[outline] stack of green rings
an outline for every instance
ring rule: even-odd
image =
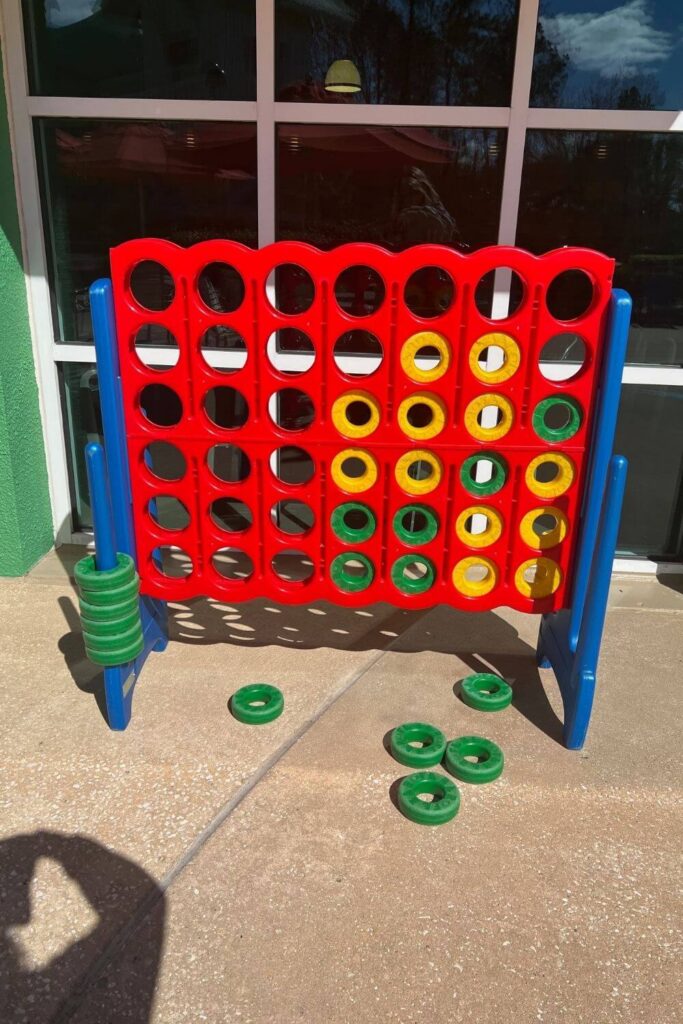
[[[139,581],[132,558],[128,554],[117,553],[117,566],[110,570],[97,570],[94,556],[88,556],[80,560],[75,567],[75,578],[80,594],[79,606],[86,652],[90,660],[99,665],[108,667],[122,665],[135,659],[143,650],[143,637],[139,606]]]

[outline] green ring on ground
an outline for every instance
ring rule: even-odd
[[[418,772],[405,777],[401,782],[398,789],[398,802],[401,812],[412,821],[426,825],[437,825],[446,823],[457,815],[460,805],[460,794],[456,785],[444,775],[434,772]],[[439,798],[431,802],[426,802],[420,799],[420,794],[431,794]]]
[[[508,473],[507,463],[503,457],[493,452],[483,452],[469,457],[462,463],[460,470],[460,481],[467,492],[476,497],[483,497],[492,495],[500,491],[506,481]],[[484,482],[478,482],[472,479],[470,473],[472,468],[482,459],[490,461],[493,467],[491,479]]]
[[[74,569],[74,577],[79,588],[86,593],[97,591],[108,590],[126,584],[136,576],[134,561],[128,554],[118,552],[116,567],[110,570],[96,570],[95,555],[90,555],[83,558],[77,563]]]
[[[393,730],[391,736],[391,751],[394,758],[400,763],[409,767],[420,768],[430,767],[440,763],[444,755],[446,747],[446,739],[443,733],[437,728],[427,723],[413,722],[402,724]],[[423,747],[414,747],[410,744],[417,741],[423,743]]]
[[[361,552],[350,551],[335,557],[330,565],[330,574],[333,581],[341,591],[353,593],[365,590],[370,586],[374,578],[374,567],[372,561]],[[366,568],[366,574],[362,576],[353,575],[346,570],[346,564],[352,560],[361,562]]]
[[[461,695],[464,702],[471,707],[483,711],[498,711],[507,707],[512,703],[513,692],[508,683],[501,677],[492,673],[478,673],[469,676],[462,680],[461,687]]]
[[[391,579],[398,590],[405,594],[420,594],[429,590],[434,583],[436,576],[435,568],[431,560],[420,554],[407,554],[397,559],[394,563],[391,570]],[[403,572],[407,566],[416,562],[423,563],[427,569],[425,575],[416,579],[406,579]]]
[[[367,540],[374,534],[377,524],[376,518],[372,509],[362,503],[354,502],[346,502],[336,507],[333,511],[331,517],[331,527],[336,536],[343,541],[351,543],[359,543]],[[345,516],[351,512],[357,512],[364,513],[367,517],[365,526],[361,528],[349,527],[345,520]]]
[[[532,418],[533,429],[540,438],[546,441],[553,442],[568,440],[576,434],[582,424],[582,408],[576,400],[568,396],[555,396],[544,399],[536,405]],[[545,414],[554,407],[562,407],[569,412],[569,421],[564,427],[556,428],[548,427],[545,422]]]
[[[232,696],[230,703],[231,714],[239,721],[248,724],[266,724],[278,718],[284,709],[284,698],[282,692],[277,688],[269,684],[259,683],[245,686],[237,690]],[[264,702],[257,704],[253,702]]]
[[[486,738],[475,736],[462,736],[451,741],[447,745],[444,762],[447,769],[458,779],[465,782],[477,784],[491,782],[498,778],[502,773],[504,765],[504,758],[502,750],[494,743]],[[476,763],[465,760],[469,756],[475,756],[482,759]]]
[[[393,528],[396,535],[405,545],[415,546],[425,544],[434,539],[438,533],[439,525],[436,514],[428,506],[420,504],[409,504],[398,509],[393,518]],[[421,531],[409,531],[403,525],[404,518],[409,514],[422,515],[426,520],[426,525]]]

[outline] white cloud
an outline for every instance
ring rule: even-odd
[[[621,6],[602,13],[587,13],[564,14],[541,18],[545,33],[562,53],[568,53],[575,67],[581,71],[596,72],[605,78],[653,70],[653,66],[668,59],[677,42],[670,33],[655,28],[647,0],[630,0]]]

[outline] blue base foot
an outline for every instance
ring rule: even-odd
[[[136,660],[123,665],[104,669],[108,726],[115,731],[123,731],[130,722],[134,687],[150,652],[163,652],[168,644],[166,603],[143,596],[140,601],[140,608],[143,627],[144,648]]]

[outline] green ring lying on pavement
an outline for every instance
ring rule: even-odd
[[[427,506],[419,504],[409,504],[398,509],[393,518],[393,528],[396,535],[405,545],[416,546],[425,544],[434,539],[438,532],[438,520],[435,513]],[[404,526],[404,520],[409,516],[413,516],[413,526],[417,517],[423,517],[425,524],[422,529],[411,531]]]
[[[576,400],[568,396],[553,396],[540,401],[534,409],[532,420],[533,429],[540,438],[549,442],[557,442],[570,439],[576,434],[582,424],[582,408]],[[548,427],[545,418],[547,413],[554,408],[563,408],[567,413],[568,418],[565,425],[561,427]]]
[[[459,780],[475,784],[492,782],[501,775],[504,765],[504,759],[502,751],[497,745],[488,739],[476,736],[462,736],[451,741],[447,746],[444,763],[448,770]],[[469,756],[475,756],[479,758],[479,762],[472,762],[465,759]]]
[[[394,758],[402,764],[410,767],[421,768],[430,767],[439,763],[443,758],[446,747],[446,740],[444,734],[437,728],[429,724],[416,722],[401,724],[393,730],[391,736],[391,751]],[[424,745],[420,747],[410,746],[415,742],[420,742]]]
[[[346,502],[336,507],[333,511],[331,517],[331,527],[336,536],[345,542],[354,543],[359,543],[367,540],[374,534],[377,523],[374,513],[368,506],[357,502]],[[359,517],[365,515],[365,524],[360,527],[349,526],[345,518],[355,512]]]
[[[248,724],[266,724],[278,718],[284,709],[284,698],[282,692],[274,686],[262,683],[248,685],[241,688],[233,694],[230,704],[231,713],[238,721]]]
[[[513,692],[508,683],[501,677],[492,673],[479,673],[466,677],[461,684],[461,695],[464,702],[471,707],[483,711],[498,711],[507,707],[512,703]]]
[[[409,819],[420,824],[437,825],[450,821],[458,812],[460,804],[460,794],[458,788],[451,780],[440,774],[433,772],[417,772],[404,778],[398,788],[398,802],[401,812]],[[436,799],[430,803],[420,799],[421,794],[433,794]]]

